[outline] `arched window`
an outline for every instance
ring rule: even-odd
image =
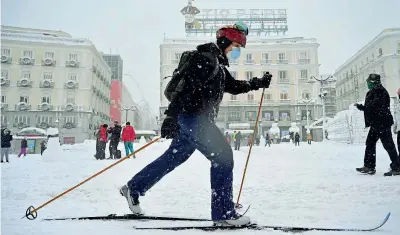
[[[271,100],[272,99],[272,95],[270,91],[265,91],[264,96],[264,100]]]
[[[305,99],[311,99],[311,94],[308,90],[304,90],[302,93],[302,98]]]

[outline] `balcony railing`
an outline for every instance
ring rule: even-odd
[[[253,60],[246,60],[248,59],[244,60],[244,64],[253,64],[256,62]]]
[[[263,59],[259,62],[262,64],[271,64],[272,60],[267,59]]]
[[[279,84],[289,84],[290,82],[291,81],[287,78],[280,78],[278,81]]]
[[[304,59],[298,59],[298,63],[301,64],[310,64],[310,59],[302,58]]]
[[[277,62],[277,64],[288,64],[288,60],[286,59],[278,59]]]

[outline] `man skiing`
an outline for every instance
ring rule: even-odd
[[[148,165],[138,173],[124,186],[120,189],[120,193],[126,197],[130,210],[134,213],[142,213],[139,203],[139,196],[142,196],[164,176],[187,160],[197,148],[211,163],[211,186],[212,190],[211,201],[212,219],[216,225],[228,226],[243,225],[250,223],[250,218],[238,214],[234,208],[232,183],[233,173],[233,151],[225,139],[223,134],[215,124],[214,119],[218,113],[219,106],[222,100],[224,92],[230,93],[234,95],[264,88],[268,88],[272,77],[268,72],[260,79],[255,77],[249,81],[240,81],[233,78],[225,66],[229,66],[227,54],[231,52],[231,58],[235,60],[240,56],[240,47],[246,47],[247,27],[242,23],[224,27],[217,31],[216,38],[216,43],[208,43],[197,46],[196,52],[189,60],[189,64],[184,75],[184,85],[176,95],[165,112],[166,116],[161,128],[161,137],[173,139],[170,146],[163,155]],[[212,62],[215,56],[216,62]]]
[[[375,166],[376,168],[376,142],[380,139],[385,149],[389,155],[392,163],[390,165],[391,170],[383,175],[385,176],[400,175],[400,160],[392,137],[391,128],[393,124],[393,117],[390,112],[390,98],[388,93],[381,83],[379,74],[370,74],[366,81],[369,90],[366,95],[364,105],[360,104],[354,104],[360,111],[364,111],[365,126],[370,128],[366,141],[366,146],[364,160],[364,166],[360,168],[355,168],[359,172],[372,175],[376,173]]]

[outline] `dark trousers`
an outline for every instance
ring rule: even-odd
[[[299,146],[299,141],[297,140],[295,140],[295,146]]]
[[[371,127],[368,134],[366,141],[366,146],[364,160],[364,166],[371,168],[376,168],[376,144],[379,139],[381,140],[383,146],[387,152],[390,158],[392,163],[390,165],[391,169],[395,170],[400,168],[400,160],[393,140],[392,135],[390,128],[386,128],[377,130]]]
[[[180,127],[179,133],[172,141],[170,146],[165,153],[148,165],[138,173],[127,183],[132,193],[136,192],[143,196],[146,192],[167,174],[186,161],[197,148],[211,163],[210,175],[211,187],[211,200],[212,220],[230,219],[235,212],[233,200],[232,184],[233,176],[232,170],[234,165],[232,149],[227,143],[223,135],[216,125],[205,116],[182,115],[178,117],[178,123]]]
[[[96,144],[96,159],[100,159],[101,160],[105,159],[105,152],[106,146],[106,142],[102,141],[98,141],[97,139]]]
[[[235,141],[235,150],[240,150],[240,141]]]
[[[311,140],[307,140],[308,144],[312,145],[311,144]]]
[[[117,139],[111,139],[110,141],[109,148],[110,158],[113,158],[113,156],[116,157],[116,154],[118,149],[119,141],[121,140]]]

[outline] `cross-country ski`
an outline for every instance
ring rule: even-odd
[[[241,235],[254,233],[352,235],[371,232],[375,235],[400,235],[400,25],[400,0],[317,0],[189,0],[41,1],[7,0],[1,6],[1,234],[73,235],[78,234],[100,235],[119,234],[127,235],[208,234]]]

